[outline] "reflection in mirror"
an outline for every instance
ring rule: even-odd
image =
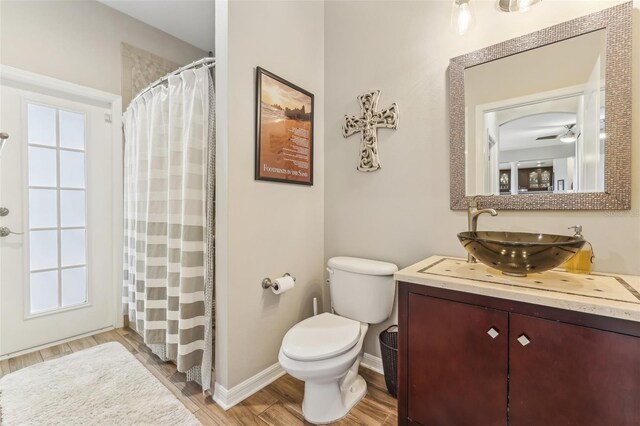
[[[466,195],[510,195],[544,193],[603,192],[605,181],[605,108],[606,30],[602,29],[524,52],[467,68],[464,72],[466,140],[465,151]]]
[[[627,210],[631,209],[632,93],[632,19],[633,3],[629,1],[603,10],[486,47],[451,59],[449,64],[450,152],[450,205],[453,210],[467,209],[472,196],[478,196],[483,207],[517,210]]]

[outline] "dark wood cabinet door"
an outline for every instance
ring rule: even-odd
[[[486,308],[409,293],[407,323],[407,353],[408,416],[410,420],[428,426],[482,425],[487,426],[506,424],[507,409],[508,317],[507,313]],[[495,330],[494,337],[488,333],[491,329]]]
[[[640,339],[624,335],[522,315],[511,314],[509,348],[510,353],[509,410],[510,426],[566,425],[587,426],[617,425],[640,425]],[[524,335],[529,342],[516,340]]]

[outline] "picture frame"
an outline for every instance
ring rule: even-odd
[[[498,179],[499,187],[499,192],[502,194],[511,194],[511,169],[504,169],[499,171],[499,181]]]
[[[557,188],[555,188],[559,191],[564,191],[565,189],[565,183],[564,179],[560,179],[558,180],[557,181]]]
[[[256,67],[256,122],[255,161],[255,180],[278,182],[312,186],[313,182],[314,120],[314,95],[298,86],[260,67]]]

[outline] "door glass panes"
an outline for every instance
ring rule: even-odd
[[[85,227],[85,210],[79,206],[85,206],[85,191],[81,190],[60,190],[60,204],[61,226],[64,227]]]
[[[84,114],[77,113],[66,111],[60,111],[60,146],[66,148],[84,150],[85,127],[84,118]]]
[[[83,152],[60,150],[60,186],[64,188],[85,188],[85,166],[84,168],[85,153]]]
[[[59,290],[58,281],[58,275],[57,271],[47,271],[41,272],[31,273],[30,282],[31,280],[31,289],[30,296],[31,312],[36,313],[50,310],[58,307],[58,294]]]
[[[27,104],[29,196],[29,229],[30,313],[34,314],[88,303],[87,268],[87,248],[85,168],[85,148],[86,144],[85,117],[84,113],[62,110],[55,107]]]
[[[86,267],[82,267],[62,270],[62,305],[63,307],[87,303],[87,296],[86,275],[87,277]]]
[[[36,145],[56,146],[56,114],[57,110],[54,108],[33,104],[28,104],[28,140],[29,144]]]
[[[30,265],[32,271],[57,268],[58,264],[58,251],[57,234],[56,230],[32,230],[30,233]]]
[[[85,249],[86,245],[85,240],[85,229],[61,229],[61,266],[76,266],[85,264]]]
[[[29,164],[29,186],[50,187],[57,187],[57,162],[56,155],[57,153],[55,148],[46,148],[30,146],[28,150]]]
[[[57,226],[57,215],[58,211],[57,204],[57,191],[54,189],[29,189],[29,221],[31,229],[44,228],[53,228]]]

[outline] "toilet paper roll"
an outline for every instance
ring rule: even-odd
[[[291,276],[284,276],[274,280],[275,285],[271,288],[274,294],[280,294],[289,290],[293,288],[295,284],[295,282]]]

